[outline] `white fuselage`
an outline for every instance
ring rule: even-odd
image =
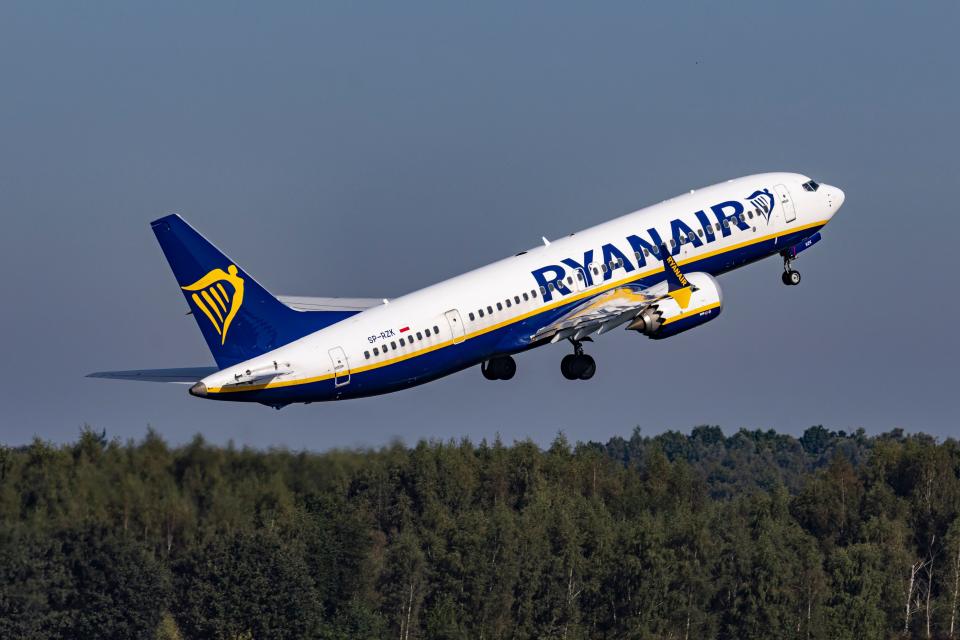
[[[535,345],[529,338],[565,306],[627,282],[656,280],[664,265],[644,247],[666,242],[679,265],[715,275],[789,248],[826,224],[843,202],[843,191],[825,184],[813,192],[801,188],[810,178],[789,172],[749,176],[698,189],[394,299],[258,357],[206,377],[203,382],[212,398],[260,401],[269,404],[354,397],[387,392],[428,381],[499,355],[522,351]],[[257,379],[257,371],[280,371],[266,382]],[[574,278],[577,264],[588,274],[584,282]],[[743,220],[728,217],[738,211],[733,203],[742,205]],[[771,200],[769,215],[763,208],[768,196]]]

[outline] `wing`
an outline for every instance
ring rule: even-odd
[[[558,320],[542,328],[531,339],[535,341],[550,338],[553,343],[568,338],[578,340],[595,333],[600,334],[631,320],[649,306],[661,300],[668,295],[666,281],[649,287],[630,284],[606,291],[587,299]]]
[[[282,303],[298,311],[360,311],[383,304],[382,299],[358,298],[307,297],[303,296],[276,296]]]
[[[664,260],[664,280],[648,287],[633,283],[614,288],[587,299],[564,316],[549,325],[538,330],[531,339],[537,341],[549,338],[552,343],[569,338],[580,340],[594,333],[600,334],[634,319],[648,307],[668,297],[673,298],[682,309],[687,307],[692,292],[697,290],[683,275],[673,257],[667,254]]]
[[[177,383],[184,384],[194,383],[220,370],[215,367],[189,367],[187,368],[176,368],[96,372],[87,375],[86,377],[154,382]]]

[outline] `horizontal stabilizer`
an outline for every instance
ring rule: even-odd
[[[284,305],[299,311],[339,311],[358,312],[370,308],[382,305],[382,298],[346,298],[324,297],[290,296],[278,295],[277,297]]]
[[[95,372],[85,377],[154,382],[175,383],[185,384],[194,383],[218,371],[217,367],[188,367],[184,368],[175,368]]]

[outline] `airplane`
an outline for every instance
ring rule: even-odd
[[[844,191],[797,173],[765,173],[735,179],[696,190],[559,239],[542,244],[502,260],[392,300],[274,296],[175,213],[150,224],[217,365],[212,367],[96,372],[90,377],[192,384],[188,393],[199,398],[258,403],[279,409],[289,404],[361,398],[402,390],[478,365],[486,380],[512,380],[518,367],[514,355],[544,345],[565,342],[573,349],[560,362],[561,375],[568,380],[588,380],[594,376],[597,362],[584,351],[584,344],[620,326],[659,341],[714,320],[722,312],[722,294],[716,276],[777,254],[783,259],[782,283],[796,286],[802,278],[792,266],[798,255],[822,239],[820,232],[844,203]]]

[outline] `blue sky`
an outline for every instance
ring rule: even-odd
[[[960,313],[951,260],[960,227],[957,206],[959,84],[953,31],[960,17],[957,3],[474,3],[68,3],[7,2],[0,5],[0,249],[3,355],[0,377],[0,440],[71,440],[85,422],[120,438],[141,437],[149,423],[173,443],[200,433],[214,442],[315,449],[453,437],[549,440],[561,429],[572,439],[606,439],[640,425],[647,434],[705,423],[799,433],[812,423],[875,433],[897,427],[944,436],[955,435],[958,340],[953,326]],[[660,343],[619,331],[591,346],[599,371],[590,383],[569,383],[559,374],[560,344],[521,355],[513,383],[487,383],[475,369],[400,394],[343,403],[271,409],[196,400],[183,387],[89,380],[83,374],[93,370],[210,364],[211,359],[150,231],[149,220],[178,211],[276,294],[394,297],[520,250],[703,185],[770,169],[802,172],[845,189],[847,201],[819,244],[796,263],[805,278],[799,287],[782,287],[778,258],[723,276],[724,314],[703,328]]]

